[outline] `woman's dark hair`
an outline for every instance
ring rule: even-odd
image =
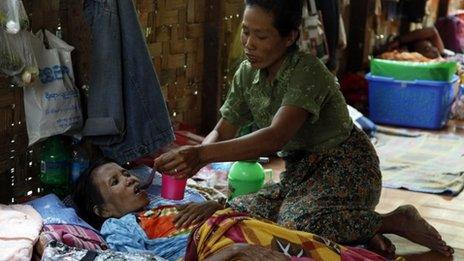
[[[273,25],[278,31],[281,37],[285,37],[295,30],[299,33],[299,28],[302,22],[302,12],[303,4],[302,0],[245,0],[245,6],[256,6],[260,7],[270,13],[274,16],[274,20]],[[298,35],[297,39],[293,45],[288,48],[292,50],[297,49],[297,41],[300,35]]]
[[[94,206],[99,206],[103,204],[104,200],[97,185],[95,184],[94,179],[94,171],[99,167],[105,164],[115,162],[106,158],[102,158],[93,162],[80,176],[74,188],[73,199],[78,208],[78,212],[79,216],[83,218],[87,222],[95,228],[100,229],[105,219],[95,214],[94,210]]]

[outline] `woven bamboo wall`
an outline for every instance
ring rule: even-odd
[[[200,123],[201,102],[200,97],[201,88],[203,81],[203,62],[204,42],[203,38],[204,32],[203,28],[205,4],[205,0],[134,0],[136,7],[139,12],[139,19],[147,40],[148,45],[157,73],[159,77],[171,116],[172,120],[186,123],[198,127]]]
[[[464,7],[464,1],[460,0],[450,0],[449,2],[449,6],[448,11],[451,12],[455,11],[459,9],[463,9]]]
[[[205,34],[204,30],[205,12],[208,8],[205,0],[133,0],[139,13],[139,19],[147,40],[148,46],[152,56],[154,65],[158,74],[171,116],[173,121],[186,123],[198,129],[201,124],[202,99],[209,94],[202,93],[204,82],[211,79],[204,79],[204,60]],[[221,10],[212,10],[224,19],[223,23],[218,24],[220,33],[219,37],[221,49],[221,63],[217,65],[222,73],[217,86],[223,86],[219,92],[222,97],[227,93],[228,85],[229,66],[227,60],[230,45],[241,20],[244,4],[244,0],[222,0]]]
[[[39,187],[39,182],[36,173],[37,165],[33,164],[34,148],[27,149],[27,135],[25,127],[23,104],[22,94],[21,90],[12,88],[2,88],[0,91],[0,182],[1,186],[0,191],[0,203],[7,203],[16,202],[40,192]]]
[[[221,55],[223,57],[221,67],[222,65],[222,75],[220,84],[221,88],[222,100],[224,100],[227,94],[229,86],[230,81],[231,81],[235,71],[237,61],[233,61],[229,59],[231,50],[233,46],[233,41],[236,36],[237,32],[241,30],[241,23],[243,14],[244,6],[244,0],[226,0],[223,9],[223,16],[222,43],[223,41]]]

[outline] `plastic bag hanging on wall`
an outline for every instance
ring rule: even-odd
[[[83,118],[81,109],[79,92],[74,82],[74,75],[72,67],[71,53],[74,48],[51,33],[45,30],[45,35],[40,31],[36,36],[29,34],[34,52],[36,56],[40,70],[39,80],[35,81],[33,86],[24,88],[24,103],[27,129],[29,140],[29,146],[45,138],[56,135],[65,133],[73,135],[79,132],[83,123]],[[44,44],[44,39],[49,43],[50,49],[47,49]]]
[[[21,0],[2,0],[0,3],[0,23],[5,31],[10,34],[16,34],[20,32],[20,30],[27,30],[29,27],[29,21],[25,9]]]
[[[13,77],[13,82],[19,86],[26,86],[34,81],[38,76],[38,71],[37,64],[30,42],[28,35],[29,31],[22,31],[14,35],[8,34],[0,28],[0,73]]]
[[[19,51],[17,47],[14,42],[20,38],[15,39],[15,37],[9,37],[4,30],[0,29],[0,68],[1,72],[9,76],[13,76],[18,74],[25,68],[24,63]]]

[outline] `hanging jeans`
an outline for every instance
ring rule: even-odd
[[[83,136],[89,136],[94,144],[100,147],[104,155],[120,163],[124,163],[154,152],[174,140],[174,136],[168,112],[143,34],[138,21],[137,13],[132,0],[84,0],[84,12],[92,34],[92,61],[91,76],[88,103],[88,115],[83,132]]]

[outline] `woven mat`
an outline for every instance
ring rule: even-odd
[[[455,196],[463,190],[464,184],[464,138],[456,135],[446,135],[430,134],[426,133],[418,137],[405,137],[382,134],[377,134],[373,142],[379,155],[381,168],[383,176],[383,186],[391,188],[402,188],[414,191],[433,193],[448,193]]]

